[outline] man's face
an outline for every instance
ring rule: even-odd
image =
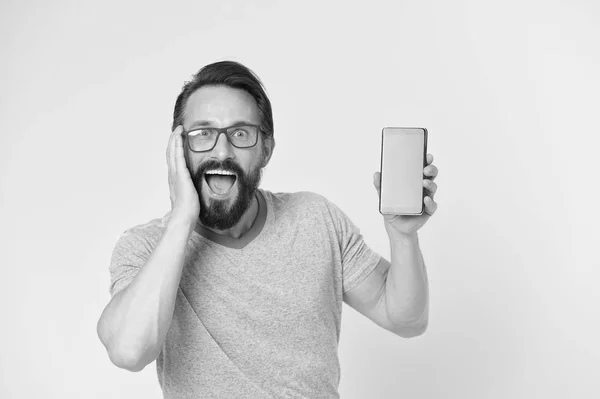
[[[192,152],[184,140],[184,149],[187,165],[199,196],[201,208],[200,221],[205,226],[222,230],[233,227],[240,219],[252,202],[253,195],[260,182],[264,156],[262,148],[262,137],[260,133],[257,144],[250,148],[236,148],[229,143],[225,134],[219,135],[215,148],[206,152]],[[186,105],[183,126],[186,131],[198,126],[222,128],[241,123],[260,125],[259,113],[256,102],[252,96],[245,91],[224,86],[204,86],[193,93],[189,98]],[[214,171],[228,171],[234,174],[229,176],[217,174]]]

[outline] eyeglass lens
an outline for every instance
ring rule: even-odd
[[[191,149],[195,151],[204,151],[212,149],[216,143],[217,138],[220,136],[220,131],[215,128],[203,128],[188,132],[188,138]],[[227,129],[226,133],[229,140],[235,147],[242,148],[253,147],[256,143],[258,135],[258,129],[254,126],[238,126]]]

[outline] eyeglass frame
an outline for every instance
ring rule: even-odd
[[[234,125],[222,128],[210,127],[197,127],[183,132],[187,142],[189,150],[196,153],[208,152],[213,150],[218,142],[221,134],[225,134],[227,140],[229,144],[236,148],[241,149],[245,149],[252,148],[256,146],[259,140],[258,139],[259,134],[263,132],[260,126],[255,124],[245,123],[240,124],[234,124]],[[251,126],[257,128],[257,134],[255,143],[251,146],[245,147],[239,147],[234,144],[227,133],[227,130],[237,127],[242,127],[245,126]],[[188,138],[188,134],[195,131],[205,129],[211,129],[217,131],[217,135],[213,145],[210,149],[204,150],[195,150],[191,148],[190,140]]]

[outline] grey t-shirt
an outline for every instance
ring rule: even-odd
[[[308,192],[290,193],[273,193],[260,189],[258,193],[259,213],[251,229],[239,239],[220,236],[198,226],[189,239],[172,322],[161,352],[156,361],[159,381],[165,398],[339,398],[340,367],[337,350],[340,334],[343,294],[357,285],[373,271],[381,257],[366,245],[358,229],[338,207],[320,195]],[[127,229],[118,241],[112,255],[110,267],[111,283],[109,292],[113,295],[130,283],[160,240],[170,215]]]

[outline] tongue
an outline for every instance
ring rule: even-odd
[[[235,177],[228,175],[206,175],[206,180],[212,191],[218,194],[224,194],[228,192],[232,187],[235,181]]]

